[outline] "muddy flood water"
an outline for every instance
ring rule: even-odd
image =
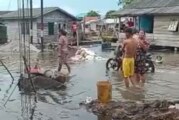
[[[32,95],[32,96],[25,95],[19,91],[17,87],[5,107],[4,105],[6,101],[16,85],[19,77],[19,54],[4,53],[0,53],[0,57],[5,59],[3,60],[10,70],[15,78],[14,82],[1,65],[0,67],[0,115],[2,120],[103,120],[103,118],[96,116],[89,112],[84,108],[79,106],[79,103],[83,101],[88,97],[93,97],[91,98],[96,99],[96,85],[97,81],[102,80],[106,80],[110,79],[113,85],[113,100],[153,100],[160,99],[175,100],[179,99],[179,93],[178,95],[179,87],[179,54],[170,51],[154,52],[153,56],[160,55],[163,57],[163,64],[156,64],[156,72],[153,74],[147,74],[147,79],[143,92],[130,92],[125,90],[124,84],[118,72],[110,72],[106,73],[105,67],[105,63],[108,58],[112,56],[112,52],[102,52],[100,46],[94,46],[89,48],[93,50],[100,56],[106,58],[106,60],[92,60],[74,64],[71,65],[72,69],[72,78],[67,84],[67,88],[60,91],[56,91],[44,90],[38,91],[36,97]],[[56,55],[52,52],[46,52],[46,53],[38,55],[42,67],[48,69],[53,69],[57,68],[57,59]],[[35,98],[37,98],[37,102],[35,102]],[[35,55],[31,58],[35,57]]]

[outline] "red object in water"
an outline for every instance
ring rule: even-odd
[[[29,69],[28,67],[28,72],[33,74],[34,73],[40,73],[41,69],[37,67],[30,67]],[[27,73],[27,70],[25,70],[25,73]]]

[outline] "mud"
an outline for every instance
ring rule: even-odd
[[[177,109],[169,109],[169,106],[174,105],[179,103],[177,102],[172,102],[164,100],[162,101],[157,100],[155,101],[150,101],[132,102],[117,102],[113,101],[105,105],[97,101],[99,100],[95,100],[88,104],[81,103],[80,105],[82,105],[86,106],[87,110],[90,111],[96,115],[101,116],[109,116],[107,117],[112,119],[110,120],[178,120],[179,118],[179,110]]]
[[[35,90],[43,89],[45,90],[49,89],[54,90],[59,90],[63,88],[66,88],[65,83],[65,82],[69,81],[70,77],[68,76],[61,75],[56,77],[57,78],[53,78],[47,77],[43,75],[34,75],[29,79],[25,78],[24,80],[23,78],[19,80],[19,84],[18,85],[20,90],[22,90],[26,92],[32,92],[34,89],[33,88],[34,85]],[[32,84],[31,82],[30,80],[32,80]],[[33,86],[32,85],[33,83]]]

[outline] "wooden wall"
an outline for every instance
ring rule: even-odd
[[[154,19],[154,33],[159,34],[164,34],[175,35],[179,35],[179,31],[175,32],[172,32],[168,31],[168,27],[169,27],[171,21],[174,20],[178,20],[179,22],[179,16],[155,16]]]
[[[179,31],[176,32],[172,32],[168,30],[168,28],[172,20],[178,20],[179,22],[179,16],[155,16],[154,19],[154,30],[153,39],[155,40],[152,40],[154,44],[164,46],[166,46],[179,47]],[[151,36],[150,34],[149,36]]]
[[[176,32],[174,32],[168,31],[168,28],[172,19],[177,20],[179,21],[179,16],[155,16],[154,19],[154,29],[153,34],[147,34],[147,39],[152,43],[150,44],[161,46],[175,47],[179,47],[179,30]],[[125,38],[125,35],[122,33],[119,34],[120,41]]]
[[[68,16],[58,11],[55,11],[50,13],[45,15],[44,18],[44,43],[57,42],[58,38],[58,33],[59,29],[58,28],[58,24],[61,24],[61,26],[64,24],[66,24],[66,30],[69,31],[71,30],[71,22],[73,21],[72,18],[71,18]],[[54,35],[48,35],[48,22],[53,22],[54,24]],[[41,31],[40,33],[41,29],[38,26],[37,24],[37,34],[37,38],[40,39],[40,35]],[[36,22],[36,24],[42,23],[41,22],[41,20],[39,17]]]
[[[48,14],[44,15],[44,43],[55,42],[57,41],[58,37],[58,33],[59,29],[58,28],[58,24],[66,24],[66,30],[68,30],[68,32],[71,28],[71,22],[73,21],[72,18],[71,18],[66,15],[65,15],[58,11],[55,11]],[[7,30],[8,40],[19,40],[19,32],[22,33],[19,30],[18,21],[16,20],[5,20],[4,22],[7,27]],[[40,18],[33,20],[33,43],[38,43],[42,40],[40,40],[41,34],[41,30],[39,26],[40,22],[41,24],[41,20]],[[48,22],[52,22],[57,23],[54,26],[54,35],[48,35]],[[29,35],[27,35],[26,38],[29,39]]]

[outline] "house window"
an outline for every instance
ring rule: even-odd
[[[176,32],[178,28],[178,21],[171,21],[168,28],[168,31]]]
[[[54,35],[54,23],[51,22],[51,24],[49,21],[48,26],[48,35]]]
[[[21,33],[24,34],[29,35],[30,31],[29,23],[28,22],[25,22],[21,23]]]
[[[66,28],[66,24],[63,24],[62,29],[65,30]]]
[[[61,29],[61,25],[60,22],[58,26],[59,30]]]

